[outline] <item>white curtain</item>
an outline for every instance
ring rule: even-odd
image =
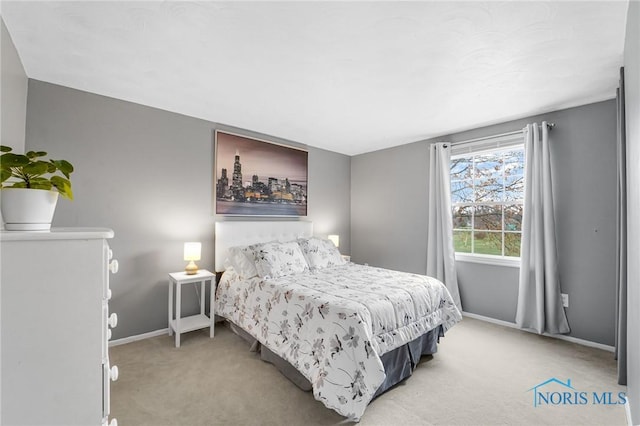
[[[535,123],[527,125],[524,131],[525,141],[525,188],[524,211],[522,226],[521,261],[518,301],[516,315],[516,322],[520,328],[532,329],[541,334],[545,332],[553,334],[568,333],[570,330],[562,304],[558,268],[553,200],[548,128],[544,120],[540,127]]]
[[[626,157],[626,132],[624,78],[624,68],[620,68],[620,86],[617,91],[617,168],[618,174],[617,197],[617,246],[616,255],[617,265],[616,276],[617,292],[616,307],[617,317],[616,324],[615,357],[618,362],[618,384],[627,385],[627,286],[627,206]]]
[[[440,143],[431,144],[430,151],[429,207],[428,226],[427,261],[427,275],[437,278],[445,284],[458,308],[462,311],[455,265],[455,255],[453,243],[453,227],[451,203],[450,174],[450,144]]]

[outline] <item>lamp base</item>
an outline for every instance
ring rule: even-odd
[[[197,273],[198,272],[198,268],[194,261],[190,261],[188,265],[187,265],[185,269],[185,273],[188,275],[193,275]]]

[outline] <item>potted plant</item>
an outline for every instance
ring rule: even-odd
[[[42,160],[48,153],[41,151],[30,151],[23,155],[12,153],[12,147],[0,145],[0,185],[1,207],[2,216],[7,230],[18,230],[41,231],[50,229],[59,194],[69,199],[73,199],[70,179],[70,175],[73,171],[73,166],[66,160]]]

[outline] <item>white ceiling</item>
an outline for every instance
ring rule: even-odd
[[[614,98],[623,54],[627,1],[444,2],[232,2],[87,1],[3,2],[1,12],[22,60],[28,77],[271,135],[350,155],[366,152],[535,114]]]

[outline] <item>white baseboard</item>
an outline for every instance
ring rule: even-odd
[[[127,337],[119,339],[114,340],[109,342],[109,347],[111,347],[125,344],[150,338],[159,336],[164,335],[168,335],[169,329],[167,328],[162,329],[137,335]]]
[[[544,333],[544,336],[550,337],[574,343],[607,351],[613,353],[616,349],[612,346],[606,345],[569,336]],[[535,333],[535,331],[520,328],[514,323],[509,322],[467,312],[462,312],[463,316],[495,324],[528,332]]]
[[[137,335],[127,337],[115,340],[109,342],[109,347],[116,346],[155,337],[168,334],[168,328],[162,329]],[[544,333],[544,336],[555,338],[566,341],[611,352],[615,351],[615,347],[569,336],[559,335],[555,335]],[[514,323],[496,319],[469,312],[462,312],[463,316],[511,328],[534,333],[534,331],[523,329],[521,329]]]

